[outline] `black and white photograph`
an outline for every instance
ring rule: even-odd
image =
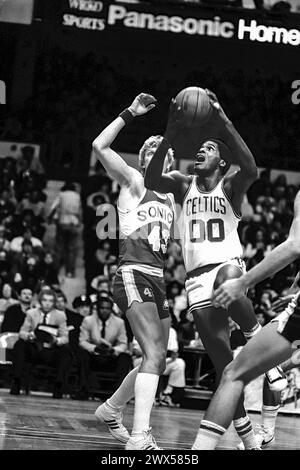
[[[0,0],[0,448],[20,459],[39,454],[25,451],[72,451],[70,462],[136,468],[140,465],[202,465],[206,451],[235,451],[241,459],[251,450],[300,451],[300,0]]]

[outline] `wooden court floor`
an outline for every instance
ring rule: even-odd
[[[18,397],[9,395],[8,390],[0,389],[0,450],[112,450],[123,449],[122,445],[113,439],[105,427],[98,424],[94,416],[94,411],[100,403],[99,401],[74,401],[70,399],[55,400],[48,396],[32,395],[28,396],[22,395]],[[154,407],[152,415],[152,425],[154,434],[160,446],[165,449],[190,449],[196,434],[203,411],[186,409]],[[276,442],[270,449],[277,450],[300,450],[300,417],[287,415],[279,415],[277,422]],[[234,449],[238,441],[232,426],[221,441],[220,449]],[[133,406],[128,404],[124,418],[124,424],[130,429],[132,424]],[[253,423],[259,423],[260,414],[251,414]]]

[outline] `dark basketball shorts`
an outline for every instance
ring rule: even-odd
[[[292,343],[300,340],[300,316],[299,307],[297,307],[297,298],[299,294],[296,294],[289,304],[287,308],[280,314],[275,318],[271,322],[278,322],[277,329],[278,333],[285,337],[288,341]]]
[[[169,307],[166,295],[165,283],[163,277],[154,276],[136,270],[130,267],[125,266],[117,271],[114,282],[113,291],[114,300],[122,312],[126,312],[130,307],[134,301],[142,303],[145,302],[152,302],[156,304],[160,319],[169,318]]]

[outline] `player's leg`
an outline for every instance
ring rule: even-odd
[[[252,303],[245,294],[241,298],[233,302],[228,308],[228,312],[231,317],[241,328],[247,341],[254,337],[262,328],[257,320]],[[242,269],[237,265],[231,264],[227,264],[219,268],[214,285],[214,289],[216,289],[224,282],[229,279],[239,278],[243,273]],[[282,391],[287,385],[287,379],[279,366],[265,373],[269,386],[272,391]]]
[[[280,408],[281,396],[281,392],[273,392],[269,387],[268,382],[265,377],[263,387],[263,402],[261,416],[261,429],[259,433],[261,437],[261,444],[262,448],[265,448],[271,444],[275,439],[275,429],[277,416]],[[284,373],[288,372],[288,371],[297,366],[291,357],[289,359],[280,365],[280,366]]]
[[[229,334],[229,325],[227,313],[222,309],[217,309],[213,307],[209,307],[193,311],[196,326],[203,344],[213,363],[216,370],[218,383],[224,369],[233,359],[233,355],[230,347]],[[241,396],[236,408],[234,418],[234,422],[235,428],[246,449],[256,448],[257,444],[251,422],[245,411],[243,404],[243,396]]]
[[[95,414],[98,419],[108,425],[110,431],[115,437],[123,442],[127,442],[130,436],[122,424],[122,411],[127,403],[135,394],[137,388],[138,398],[135,402],[137,410],[141,407],[140,401],[146,400],[148,405],[144,406],[138,421],[139,412],[135,412],[135,428],[141,426],[149,426],[150,413],[153,401],[151,397],[156,391],[158,379],[160,373],[159,369],[164,367],[165,354],[168,337],[169,319],[165,321],[166,327],[162,330],[161,323],[155,303],[151,280],[136,271],[125,267],[122,271],[118,271],[114,283],[114,299],[119,307],[126,315],[135,336],[143,352],[143,359],[142,363],[129,372],[116,392],[103,404],[96,410]],[[147,390],[143,399],[139,400],[143,387]],[[136,380],[139,372],[141,373],[136,384]]]
[[[245,386],[251,381],[269,369],[289,358],[291,354],[291,342],[283,336],[277,333],[277,323],[270,323],[259,332],[242,350],[235,359],[225,369],[219,386],[212,400],[201,424],[195,441],[193,447],[195,449],[214,449],[227,428],[228,428],[233,418],[242,393]]]
[[[151,441],[147,444],[149,435],[150,423],[150,415],[156,393],[159,377],[163,373],[166,363],[166,355],[167,331],[170,325],[170,319],[168,318],[163,321],[165,328],[164,332],[162,326],[162,321],[159,317],[157,308],[155,304],[149,302],[141,304],[135,302],[126,314],[129,321],[134,335],[138,342],[143,354],[143,359],[136,377],[134,390],[135,398],[135,405],[132,434],[130,439],[127,444],[126,448],[130,449],[137,448],[152,448],[150,447],[141,447],[140,443],[145,441],[145,445],[151,445]]]

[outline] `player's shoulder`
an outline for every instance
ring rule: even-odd
[[[171,176],[178,181],[180,181],[184,182],[189,183],[192,181],[193,177],[192,175],[186,175],[178,170],[173,170],[167,173],[170,177]]]

